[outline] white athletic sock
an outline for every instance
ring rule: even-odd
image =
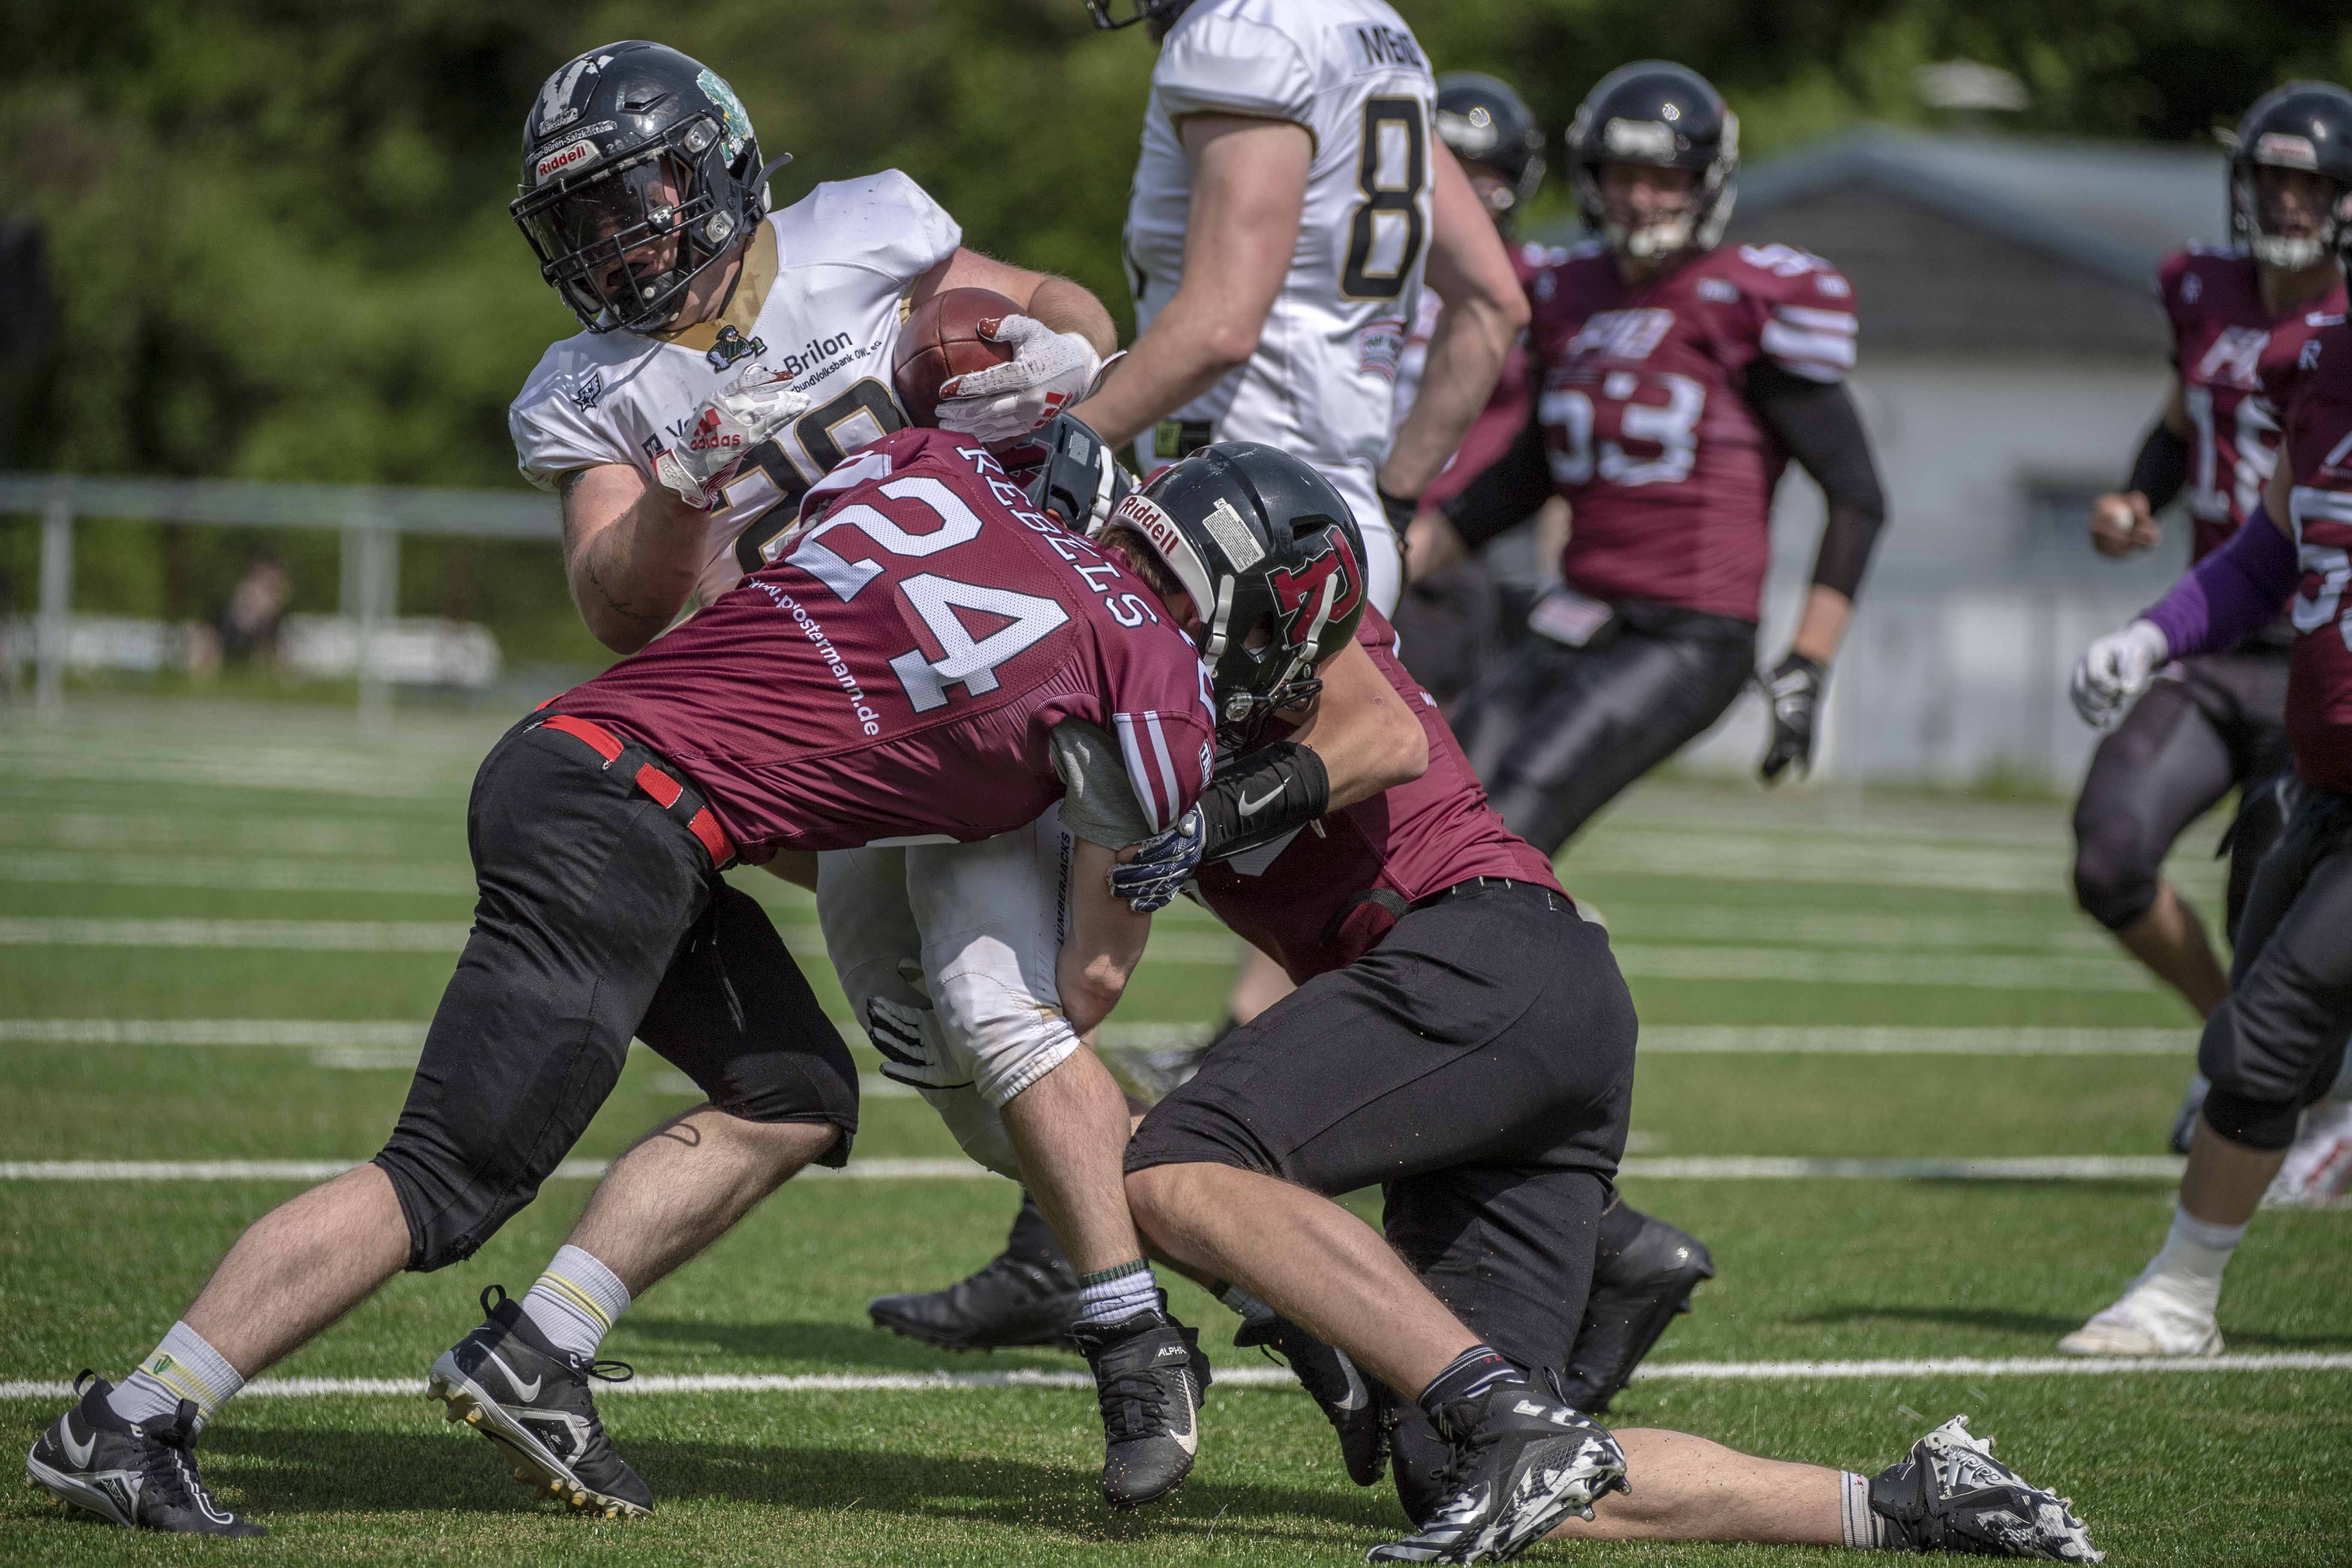
[[[1844,1547],[1850,1550],[1884,1550],[1891,1548],[1886,1521],[1869,1507],[1869,1479],[1857,1472],[1842,1472],[1842,1524]]]
[[[2166,1242],[2143,1276],[2143,1283],[2159,1283],[2175,1298],[2210,1312],[2217,1305],[2223,1273],[2233,1250],[2245,1234],[2247,1225],[2228,1226],[2200,1221],[2178,1206]]]
[[[135,1424],[169,1419],[183,1400],[194,1402],[198,1431],[217,1409],[243,1387],[246,1380],[205,1341],[184,1322],[175,1322],[153,1352],[110,1393],[107,1402],[116,1415]]]
[[[1139,1258],[1129,1263],[1081,1276],[1081,1305],[1077,1321],[1082,1324],[1105,1325],[1123,1321],[1143,1311],[1159,1310],[1157,1279],[1147,1261]]]
[[[568,1244],[561,1248],[521,1302],[521,1312],[558,1351],[593,1359],[606,1331],[629,1305],[630,1293],[615,1275],[590,1253]]]

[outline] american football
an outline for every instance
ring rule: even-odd
[[[1007,362],[1014,356],[1012,345],[994,342],[981,335],[983,323],[992,327],[1005,316],[1023,312],[1020,303],[989,289],[967,288],[941,290],[913,310],[900,330],[893,368],[894,383],[900,400],[915,426],[935,425],[940,388],[950,378]]]

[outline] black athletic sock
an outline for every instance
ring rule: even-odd
[[[1417,1404],[1444,1431],[1442,1414],[1448,1406],[1461,1401],[1481,1397],[1499,1382],[1524,1380],[1525,1373],[1491,1346],[1481,1342],[1465,1351],[1444,1368],[1418,1395]]]
[[[1034,1198],[1024,1189],[1022,1204],[1006,1239],[1005,1253],[1013,1259],[1043,1268],[1066,1269],[1069,1266],[1058,1240]]]

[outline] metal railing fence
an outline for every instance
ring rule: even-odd
[[[341,612],[357,623],[362,723],[379,721],[390,707],[390,689],[369,658],[372,641],[394,615],[402,533],[556,542],[562,536],[557,506],[550,498],[509,491],[0,473],[0,515],[32,514],[42,519],[38,603],[36,620],[36,711],[46,718],[62,714],[74,570],[74,531],[78,518],[272,528],[333,529],[341,532]]]

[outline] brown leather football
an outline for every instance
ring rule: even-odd
[[[915,426],[935,426],[940,387],[950,378],[1008,361],[1015,356],[1012,346],[984,340],[979,326],[1022,311],[1017,302],[994,291],[977,287],[941,290],[916,308],[901,328],[894,356],[893,377],[898,398]]]

